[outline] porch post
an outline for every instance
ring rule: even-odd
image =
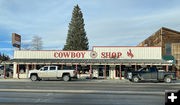
[[[90,70],[89,71],[90,75],[90,79],[92,79],[92,65],[90,65]]]
[[[4,80],[6,77],[6,63],[4,63]]]
[[[18,80],[19,78],[19,68],[20,70],[19,66],[21,65],[17,64],[17,68]]]
[[[29,69],[29,65],[27,63],[25,67],[27,68],[25,68],[27,76],[28,79]]]
[[[77,63],[76,65],[76,74],[77,72]]]
[[[119,75],[121,81],[122,76],[121,78],[121,63],[119,66],[119,71],[120,69],[119,73],[120,77]]]
[[[105,76],[104,74],[106,80],[106,63],[105,65]]]
[[[168,72],[168,65],[166,65],[166,72]]]
[[[61,70],[63,70],[63,64],[61,64]]]

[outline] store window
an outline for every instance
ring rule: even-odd
[[[19,73],[25,73],[26,71],[26,65],[19,65]]]
[[[63,65],[63,70],[75,70],[75,66],[69,66]]]
[[[165,44],[166,55],[171,55],[171,44]]]
[[[79,74],[89,74],[90,66],[78,66]]]

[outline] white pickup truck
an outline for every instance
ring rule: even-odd
[[[72,77],[73,78],[77,78],[77,74],[76,70],[72,69],[58,70],[58,66],[45,66],[43,67],[38,70],[34,69],[36,70],[30,70],[28,75],[28,79],[29,78],[33,81],[41,80],[46,78],[50,79],[48,78],[55,79],[63,79],[65,81],[70,81]]]

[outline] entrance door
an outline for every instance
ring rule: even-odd
[[[98,72],[99,76],[99,77],[103,77],[104,71],[103,73],[104,69],[103,68],[99,68],[99,74]]]

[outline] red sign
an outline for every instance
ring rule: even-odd
[[[116,58],[120,58],[122,55],[122,53],[120,52],[102,52],[101,54],[101,58],[112,58],[112,57]]]
[[[85,52],[75,52],[69,51],[71,52],[55,52],[54,55],[55,58],[84,58],[85,54]]]
[[[131,60],[134,56],[131,51],[131,49],[129,49],[129,53],[127,50],[127,56],[131,57]]]

